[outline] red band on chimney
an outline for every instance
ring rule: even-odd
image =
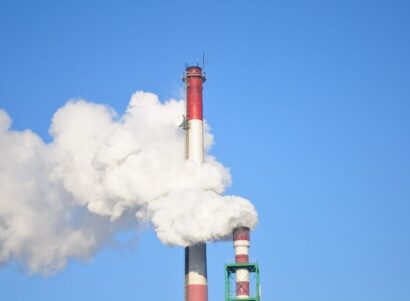
[[[246,263],[250,260],[249,259],[248,255],[235,255],[235,262],[238,263]]]
[[[250,240],[250,232],[249,228],[245,227],[241,227],[234,229],[233,234],[233,239],[234,241],[239,240]]]
[[[239,281],[237,282],[236,283],[236,296],[244,295],[249,296],[249,282],[247,281]]]
[[[187,119],[189,120],[194,119],[203,120],[203,115],[202,92],[202,85],[205,78],[202,73],[202,68],[193,66],[195,67],[188,67],[186,70],[185,80],[186,82],[187,104]]]
[[[190,284],[192,285],[188,285],[187,292],[187,300],[192,301],[207,301],[208,299],[207,285],[200,285],[198,284],[194,285]]]

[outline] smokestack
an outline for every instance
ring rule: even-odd
[[[235,251],[235,263],[249,263],[249,259],[250,235],[250,229],[247,227],[238,227],[233,230],[233,240]],[[238,268],[236,271],[236,296],[239,300],[239,298],[249,298],[249,275],[250,273],[248,267],[243,268]]]
[[[186,131],[186,158],[201,165],[203,162],[204,145],[203,140],[203,117],[202,94],[202,85],[206,78],[200,67],[195,66],[187,67],[183,79],[186,85],[187,114],[185,127]],[[185,248],[185,301],[208,301],[207,276],[206,249],[206,243],[199,243]]]

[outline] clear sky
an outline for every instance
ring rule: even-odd
[[[409,301],[410,295],[410,1],[316,1],[42,1],[2,0],[0,6],[0,106],[11,115],[15,131],[30,128],[46,141],[50,141],[48,130],[53,113],[70,99],[79,97],[112,106],[119,114],[124,111],[133,92],[143,90],[157,93],[163,101],[181,95],[183,84],[180,77],[186,63],[200,63],[203,50],[207,53],[204,113],[217,142],[211,152],[232,171],[233,184],[227,192],[250,198],[258,209],[261,221],[252,235],[251,256],[260,262],[263,300],[298,301],[308,300],[323,301]],[[8,264],[0,268],[0,300],[177,300],[183,300],[183,249],[164,247],[150,230],[142,234],[136,247],[128,250],[105,249],[88,263],[71,262],[65,270],[52,277],[28,276],[18,264]],[[215,243],[208,246],[209,291],[210,301],[223,300],[223,266],[226,259],[234,257],[231,243]]]

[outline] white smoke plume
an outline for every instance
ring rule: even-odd
[[[239,226],[254,228],[257,222],[257,212],[248,200],[234,196],[222,196],[225,187],[230,184],[230,172],[212,156],[206,155],[202,166],[185,160],[185,132],[175,124],[175,119],[184,113],[185,102],[173,100],[161,104],[156,95],[138,91],[132,97],[125,114],[120,116],[107,106],[87,102],[83,100],[70,101],[55,113],[50,130],[52,143],[44,143],[41,138],[29,130],[23,131],[10,130],[11,120],[5,111],[0,111],[0,263],[15,261],[23,263],[34,273],[51,274],[63,268],[71,258],[86,260],[103,246],[110,243],[119,231],[140,228],[141,224],[150,224],[164,244],[174,246],[186,246],[201,242],[220,240],[228,238],[233,228]],[[205,125],[205,143],[207,151],[212,146],[213,137]]]

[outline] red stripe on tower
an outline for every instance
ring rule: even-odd
[[[191,284],[188,287],[187,296],[188,300],[206,300],[208,299],[208,295],[207,286],[203,285],[199,285]]]
[[[249,281],[237,281],[236,284],[236,294],[238,297],[239,298],[240,296],[245,297],[249,296]]]
[[[250,239],[250,233],[249,228],[245,227],[239,227],[235,229],[234,228],[233,236],[233,240],[236,241],[241,240],[245,240],[249,241]]]
[[[238,227],[233,230],[233,239],[235,251],[235,263],[249,263],[249,258],[250,234],[250,229],[246,227]],[[247,267],[242,268],[238,268],[236,271],[236,294],[237,298],[249,298],[249,271]]]
[[[238,263],[248,263],[249,259],[248,255],[242,254],[238,255],[235,255],[235,262]]]
[[[187,103],[187,119],[190,120],[195,119],[199,120],[203,120],[203,114],[202,95],[203,83],[206,79],[202,72],[202,69],[199,67],[193,66],[186,69],[186,73],[184,78],[186,83]]]

